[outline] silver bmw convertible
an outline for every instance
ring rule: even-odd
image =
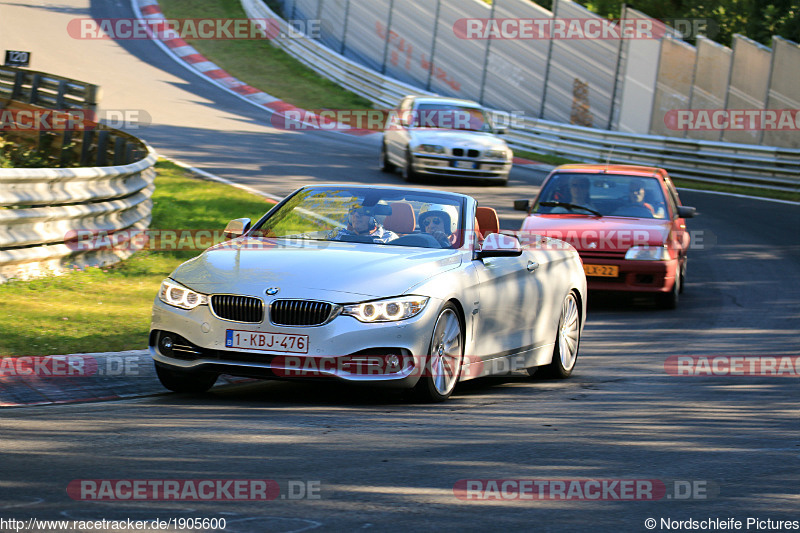
[[[562,379],[570,376],[575,368],[586,309],[586,279],[577,251],[565,242],[538,236],[521,237],[500,232],[497,213],[467,195],[423,189],[336,184],[304,187],[289,195],[253,225],[249,219],[233,219],[224,230],[231,240],[218,244],[176,268],[163,282],[154,303],[149,346],[161,384],[176,392],[202,392],[211,388],[220,374],[270,379],[322,379],[411,389],[423,401],[447,400],[459,381],[520,370],[539,371]]]

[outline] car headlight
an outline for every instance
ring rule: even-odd
[[[507,151],[503,150],[490,150],[485,153],[485,157],[491,159],[498,159],[507,160]]]
[[[208,305],[208,296],[189,289],[169,279],[165,279],[162,283],[158,295],[159,299],[169,305],[189,310],[201,305]]]
[[[362,322],[386,322],[404,320],[412,317],[420,313],[425,307],[429,299],[428,297],[416,296],[409,296],[373,301],[343,306],[342,315],[352,316]]]
[[[417,151],[420,152],[426,153],[445,154],[446,152],[444,147],[440,145],[428,144],[422,144],[417,147]]]
[[[626,252],[625,259],[628,260],[639,260],[664,261],[669,259],[669,253],[666,246],[633,246]]]

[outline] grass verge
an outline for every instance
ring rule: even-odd
[[[266,40],[186,40],[203,55],[237,78],[275,97],[305,109],[372,109],[369,101],[342,88],[336,84],[320,76]],[[230,19],[247,19],[239,0],[158,0],[163,14],[170,19],[193,18]]]
[[[124,262],[108,267],[77,270],[64,275],[28,281],[13,281],[0,286],[0,355],[42,355],[125,350],[146,348],[152,302],[163,279],[180,263],[199,254],[201,250],[170,250],[166,251],[140,251]],[[153,197],[153,220],[150,229],[173,230],[221,230],[230,219],[242,217],[258,218],[271,207],[270,201],[224,184],[197,179],[176,165],[162,161],[157,166],[156,188]]]

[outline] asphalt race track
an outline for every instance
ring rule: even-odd
[[[682,190],[683,204],[697,206],[700,215],[688,222],[698,245],[691,252],[686,288],[677,311],[660,311],[643,300],[593,299],[574,377],[564,382],[532,380],[523,373],[466,382],[446,404],[410,405],[398,394],[304,383],[260,382],[219,388],[204,396],[165,394],[132,400],[0,410],[0,519],[148,520],[178,518],[225,518],[230,532],[461,530],[646,531],[645,519],[682,521],[691,520],[746,520],[800,521],[800,367],[793,376],[672,376],[664,370],[669,356],[796,356],[800,354],[800,206]],[[73,17],[120,18],[133,16],[127,0],[0,1],[0,48],[32,51],[32,68],[102,85],[102,109],[144,110],[153,123],[131,132],[146,140],[159,152],[234,181],[280,196],[304,184],[321,182],[402,183],[401,175],[389,176],[377,171],[378,140],[327,133],[282,131],[271,128],[268,114],[209,83],[175,62],[150,41],[84,41],[72,39],[64,29]],[[73,480],[254,480],[274,480],[282,491],[271,501],[88,501],[73,498]],[[534,196],[544,174],[527,169],[514,169],[508,188],[441,183],[429,185],[468,193],[499,210],[502,228],[518,229],[523,214],[510,210],[513,199]],[[453,488],[466,486],[466,480],[484,480],[480,486],[492,493],[485,480],[537,480],[582,489],[584,497],[512,499],[467,500]],[[589,479],[617,483],[599,498],[588,495]],[[628,480],[658,489],[653,492],[626,493],[619,488]]]

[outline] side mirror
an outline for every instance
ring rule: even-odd
[[[515,257],[522,255],[522,247],[519,239],[515,236],[496,233],[492,233],[486,236],[480,249],[477,254],[479,259],[490,257]]]
[[[505,127],[498,127],[494,129],[494,133],[498,135],[504,135],[508,133],[508,129]]]
[[[679,218],[693,218],[696,214],[696,208],[687,206],[678,206],[678,210],[677,213]]]
[[[524,211],[529,212],[530,208],[530,201],[527,199],[516,199],[513,203],[514,210],[520,211]]]
[[[250,229],[251,223],[251,219],[247,218],[238,218],[230,221],[225,227],[224,234],[226,238],[231,239],[239,237],[245,233]]]

